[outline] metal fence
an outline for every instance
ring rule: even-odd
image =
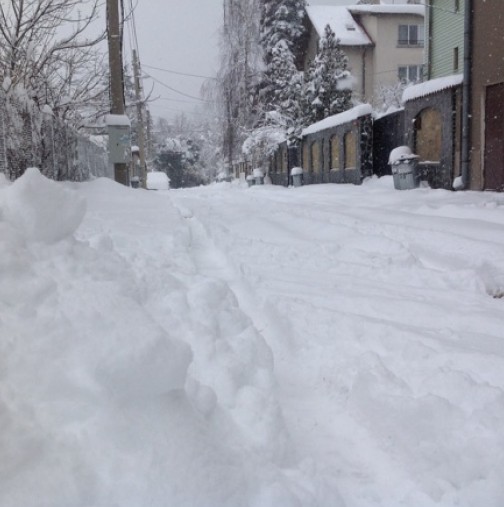
[[[30,100],[9,97],[0,90],[0,173],[4,173],[9,179],[13,180],[22,175],[28,167],[38,167],[45,176],[55,180],[82,181],[101,176],[112,177],[114,173],[109,166],[107,150],[91,138],[80,133],[52,115],[49,111],[40,111]]]

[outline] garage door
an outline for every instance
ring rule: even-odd
[[[485,185],[485,189],[492,190],[504,191],[504,83],[487,87],[485,110],[485,150],[484,155]]]

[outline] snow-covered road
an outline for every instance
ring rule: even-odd
[[[504,194],[470,192],[454,193],[424,189],[394,192],[391,178],[373,179],[360,186],[320,185],[291,189],[269,186],[248,188],[237,183],[163,192],[127,189],[105,179],[83,184],[55,184],[32,169],[13,184],[0,180],[0,507],[28,507],[318,507],[503,507],[504,491]]]
[[[500,479],[504,468],[504,430],[493,423],[504,420],[504,299],[497,298],[504,293],[504,197],[490,194],[456,194],[439,191],[394,192],[389,177],[360,187],[326,185],[289,189],[268,186],[247,190],[227,185],[172,193],[173,201],[189,219],[192,232],[218,262],[201,263],[201,271],[228,281],[242,308],[251,317],[273,351],[282,409],[297,452],[312,459],[327,480],[339,489],[348,507],[366,506],[503,505],[504,495]]]

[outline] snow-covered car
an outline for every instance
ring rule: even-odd
[[[148,190],[168,190],[170,185],[170,180],[166,173],[159,171],[147,172],[147,177],[146,186]]]

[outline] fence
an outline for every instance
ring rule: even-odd
[[[83,181],[95,177],[106,176],[111,178],[113,172],[109,166],[106,149],[53,116],[50,111],[40,111],[30,99],[8,96],[0,90],[0,173],[4,173],[9,179],[13,180],[21,176],[28,167],[38,167],[45,176],[55,180]]]

